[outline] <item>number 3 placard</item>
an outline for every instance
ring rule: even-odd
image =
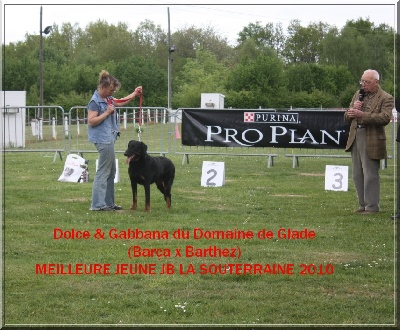
[[[325,180],[325,190],[344,191],[348,191],[348,166],[340,166],[326,165]]]
[[[216,187],[223,186],[225,183],[225,173],[224,162],[219,162],[203,161],[202,173],[201,180],[201,186],[206,187]]]

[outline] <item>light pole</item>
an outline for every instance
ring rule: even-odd
[[[172,99],[172,85],[171,87],[172,81],[172,54],[175,50],[175,46],[171,44],[170,26],[170,22],[169,7],[168,8],[168,109],[171,110],[172,106],[171,107]]]
[[[42,28],[42,5],[40,8],[40,42],[39,57],[39,61],[40,69],[39,67],[40,80],[39,85],[40,83],[40,106],[43,106],[43,33],[47,35],[48,34],[52,31],[52,27],[51,26],[47,26],[43,31]],[[42,108],[39,108],[39,119],[42,119]]]
[[[169,50],[168,67],[168,109],[172,109],[172,54],[175,50],[175,46],[174,45],[170,45],[172,46],[169,46]]]

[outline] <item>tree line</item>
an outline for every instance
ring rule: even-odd
[[[176,51],[171,52],[171,105],[173,109],[200,107],[201,93],[220,93],[225,95],[225,107],[240,108],[336,108],[347,107],[355,90],[359,88],[359,80],[364,70],[371,68],[380,72],[382,88],[393,95],[395,91],[394,76],[394,56],[398,43],[398,34],[386,24],[376,25],[368,19],[349,20],[342,29],[320,22],[302,26],[298,20],[292,20],[285,32],[280,24],[254,22],[247,25],[239,32],[236,45],[232,46],[211,27],[200,28],[192,26],[172,32],[170,40]],[[143,106],[168,107],[168,34],[152,21],[145,20],[132,32],[124,22],[113,25],[99,19],[83,29],[76,24],[64,23],[60,26],[53,24],[53,31],[43,38],[43,57],[44,105],[61,105],[66,111],[75,106],[86,105],[97,86],[98,73],[104,68],[121,81],[122,87],[114,96],[119,97],[129,94],[138,84],[143,86]],[[2,77],[4,90],[25,90],[27,94],[27,105],[39,105],[39,36],[26,34],[25,41],[3,45],[3,68]]]

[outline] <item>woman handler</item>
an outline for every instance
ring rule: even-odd
[[[97,211],[109,211],[120,210],[123,208],[115,204],[114,195],[114,180],[116,172],[115,155],[114,144],[120,134],[119,127],[119,123],[115,109],[115,102],[119,106],[123,106],[142,93],[142,86],[136,87],[134,92],[122,99],[113,99],[112,94],[119,89],[121,85],[119,81],[105,70],[102,70],[99,75],[98,86],[91,99],[88,105],[88,140],[94,144],[98,152],[98,168],[94,178],[92,190],[92,198],[90,210]]]

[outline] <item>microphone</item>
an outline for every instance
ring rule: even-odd
[[[358,99],[359,101],[363,101],[364,98],[366,93],[365,92],[363,88],[362,87],[359,91],[359,95]]]

